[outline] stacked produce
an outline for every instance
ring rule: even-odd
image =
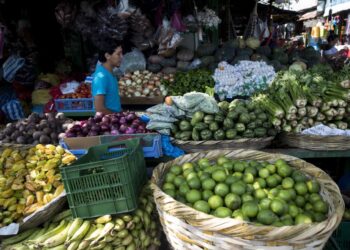
[[[171,83],[175,82],[172,74],[166,75],[161,73],[155,74],[146,70],[144,71],[136,71],[132,73],[128,73],[123,76],[119,81],[119,88],[121,96],[130,97],[146,97],[165,96],[167,95],[167,91],[165,87],[161,82],[165,79]]]
[[[0,155],[0,228],[14,222],[18,222],[25,216],[31,214],[61,194],[64,189],[59,171],[59,166],[69,164],[77,158],[71,154],[66,152],[63,148],[59,146],[38,144],[36,146],[29,149],[5,148],[1,150]]]
[[[255,97],[254,101],[261,105],[264,109],[270,113],[272,123],[279,129],[288,132],[294,131],[298,133],[305,129],[319,124],[323,124],[333,128],[346,129],[348,126],[348,120],[350,96],[350,82],[344,74],[345,81],[335,75],[340,73],[329,74],[328,79],[324,77],[319,73],[314,73],[321,68],[320,67],[301,74],[297,74],[289,71],[285,72],[280,72],[269,89],[267,94],[261,94]],[[337,78],[337,81],[332,81]]]
[[[58,215],[51,221],[43,225],[43,227],[36,228],[25,231],[14,237],[6,239],[2,241],[2,246],[4,250],[27,249],[67,249],[71,250],[76,249],[106,249],[104,250],[113,249],[124,250],[147,249],[152,245],[159,245],[160,243],[157,239],[158,231],[158,227],[154,213],[154,209],[153,198],[148,188],[146,188],[140,198],[139,208],[131,214],[116,216],[106,215],[93,220],[84,220],[80,218],[72,219],[70,210],[65,211]]]
[[[91,90],[91,84],[83,83],[82,82],[76,90],[75,93],[65,94],[60,96],[60,99],[67,99],[84,98],[90,98],[92,97]]]
[[[175,165],[171,167],[164,180],[162,190],[177,200],[201,212],[213,215],[220,218],[232,218],[245,221],[249,221],[259,225],[287,226],[320,222],[327,218],[329,206],[320,194],[320,185],[314,178],[310,178],[298,170],[294,170],[285,160],[279,159],[272,163],[263,161],[262,162],[230,159],[221,155],[213,163],[204,157],[197,162],[187,162],[181,166]]]
[[[59,113],[55,114],[52,113],[42,114],[33,113],[27,118],[14,123],[7,124],[5,129],[0,132],[0,141],[3,143],[28,144],[39,144],[37,143],[46,144],[58,144],[58,138],[60,133],[64,132],[65,128],[69,121],[64,115],[63,113]]]
[[[163,81],[164,85],[167,87],[169,94],[174,96],[179,95],[183,95],[189,92],[195,91],[205,93],[207,88],[211,88],[214,87],[214,81],[212,77],[210,72],[205,70],[192,70],[185,73],[183,72],[177,72],[175,75],[174,82],[166,80]]]
[[[207,114],[201,111],[195,112],[191,119],[180,120],[172,131],[175,138],[183,141],[192,140],[196,141],[205,140],[230,140],[244,138],[254,138],[259,137],[274,136],[276,133],[268,119],[268,115],[261,109],[254,105],[254,102],[236,99],[230,103],[225,101],[218,104],[220,109],[217,114]]]
[[[215,93],[217,93],[220,99],[231,98],[239,96],[250,96],[256,92],[262,91],[267,89],[270,83],[274,80],[275,76],[275,72],[272,66],[267,65],[265,62],[241,61],[233,66],[226,62],[222,62],[218,64],[218,69],[216,69],[213,77],[215,81]]]
[[[66,137],[81,137],[103,135],[133,134],[140,133],[147,133],[150,131],[146,129],[146,124],[142,122],[134,112],[125,111],[127,112],[114,113],[105,116],[102,112],[97,112],[94,117],[90,117],[88,120],[78,121],[70,124],[67,129],[65,133],[59,136]]]

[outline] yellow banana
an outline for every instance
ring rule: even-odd
[[[104,242],[102,242],[97,245],[93,247],[90,247],[89,250],[97,250],[104,249],[106,245],[106,243]]]
[[[17,211],[17,204],[12,204],[14,205],[11,205],[6,209],[11,212],[16,211]]]
[[[55,150],[58,154],[63,155],[67,152],[60,146],[57,146]]]
[[[13,197],[8,199],[4,202],[3,206],[5,209],[15,204],[16,204],[17,200],[17,198]]]
[[[43,206],[44,205],[37,203],[35,203],[25,208],[24,213],[24,215],[28,215],[34,212]]]
[[[78,247],[78,250],[84,250],[88,248],[90,244],[90,241],[86,240],[87,239],[91,236],[92,232],[93,234],[94,232],[97,228],[93,223],[90,227],[90,228],[88,232],[84,238],[80,243]]]
[[[47,248],[43,248],[43,250],[65,250],[66,249],[64,245],[59,245],[59,246]]]
[[[27,241],[28,245],[37,245],[44,242],[45,241],[51,237],[52,237],[55,235],[56,235],[62,231],[67,227],[67,222],[66,220],[62,220],[59,225],[54,228],[50,230],[49,230],[35,239]]]
[[[26,199],[26,205],[27,207],[33,204],[35,199],[34,195],[29,195]]]
[[[0,195],[1,197],[6,199],[12,197],[14,193],[15,192],[11,189],[9,189],[0,193],[2,194]]]
[[[44,205],[45,204],[46,204],[50,202],[53,198],[53,194],[45,194],[43,198]]]
[[[84,241],[88,241],[89,242],[93,240],[99,236],[102,231],[104,227],[103,225],[99,224],[98,224],[96,228],[89,236],[84,238]]]
[[[108,222],[101,231],[101,232],[96,239],[93,240],[90,245],[93,246],[97,245],[99,241],[112,231],[112,230],[114,227],[115,226],[113,222]]]
[[[10,148],[6,148],[2,153],[1,157],[5,159],[9,157],[11,155],[12,151],[12,149]]]
[[[43,191],[40,191],[36,192],[36,199],[39,204],[44,204],[43,200],[44,192]]]
[[[111,221],[112,220],[112,216],[110,215],[104,215],[106,216],[102,216],[96,219],[95,222],[97,224],[104,224]]]

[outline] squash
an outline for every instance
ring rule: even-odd
[[[213,54],[216,50],[216,46],[212,44],[208,44],[210,43],[207,44],[203,44],[199,46],[196,52],[197,56],[200,57],[209,56]]]
[[[177,54],[177,59],[181,61],[185,61],[187,62],[192,60],[194,56],[194,52],[192,50],[186,49],[181,49]]]
[[[229,47],[224,47],[219,49],[218,49],[215,54],[215,57],[217,61],[222,62],[220,61],[225,61],[229,62],[229,61],[233,60],[233,59],[235,55],[235,48]]]

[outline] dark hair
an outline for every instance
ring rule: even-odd
[[[328,43],[329,43],[336,40],[337,38],[338,40],[338,36],[334,34],[330,34],[327,39]]]
[[[107,40],[102,41],[97,49],[98,49],[98,60],[102,63],[106,62],[106,58],[105,55],[106,53],[111,54],[113,54],[115,50],[119,47],[122,47],[123,49],[123,43],[122,41],[112,40],[109,39]]]

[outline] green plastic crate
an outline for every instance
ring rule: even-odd
[[[88,153],[71,165],[60,169],[63,181],[67,195],[68,203],[74,217],[87,218],[91,218],[108,214],[126,213],[132,211],[137,208],[138,195],[147,179],[147,172],[143,155],[143,151],[139,139],[132,139],[123,141],[105,144],[89,148]]]
[[[333,234],[332,236],[334,239],[337,245],[340,250],[349,250],[350,248],[350,221],[342,221],[339,226]]]

